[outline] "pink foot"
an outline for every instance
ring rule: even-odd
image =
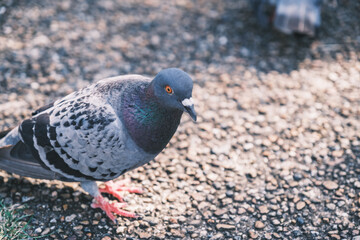
[[[110,203],[104,198],[100,195],[94,198],[96,202],[91,204],[91,207],[94,208],[101,208],[111,220],[115,223],[117,223],[115,216],[112,214],[115,213],[124,217],[137,218],[138,216],[134,213],[129,212],[122,209],[124,207],[128,204],[124,203],[120,203],[118,202],[112,203]]]
[[[127,187],[126,185],[130,183],[130,180],[124,179],[126,180],[116,181],[118,182],[109,181],[105,183],[105,188],[102,188],[98,190],[103,193],[108,193],[112,195],[117,198],[120,202],[124,202],[123,198],[121,197],[120,192],[125,191],[129,192],[130,193],[136,193],[140,194],[143,193],[143,190],[139,188],[133,187]]]
[[[126,191],[132,193],[139,193],[139,194],[143,193],[143,189],[132,187],[125,187],[131,181],[127,180],[117,181],[118,182],[109,181],[105,183],[105,188],[99,188],[99,191],[103,193],[108,193],[112,195],[118,199],[121,203],[117,202],[113,203],[109,203],[101,194],[94,198],[96,202],[92,203],[91,207],[96,208],[101,208],[114,223],[116,223],[116,219],[113,213],[115,213],[123,217],[138,218],[139,216],[134,213],[129,212],[122,209],[127,205],[123,200],[119,192]]]

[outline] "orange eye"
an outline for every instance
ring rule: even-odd
[[[165,85],[165,89],[168,94],[172,94],[173,92],[172,88],[171,87],[167,85],[166,87]]]

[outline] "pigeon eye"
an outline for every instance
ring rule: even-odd
[[[172,94],[173,92],[172,88],[170,86],[166,85],[165,88],[165,89],[168,94]]]

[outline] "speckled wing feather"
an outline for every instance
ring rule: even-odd
[[[128,85],[130,79],[136,76],[123,76],[123,77],[104,80],[79,91],[69,95],[46,108],[38,110],[32,118],[23,122],[18,129],[23,141],[32,148],[33,154],[52,171],[75,181],[100,180],[104,181],[112,179],[131,169],[148,161],[153,157],[139,149],[130,138],[119,116],[117,109],[121,104],[121,95]],[[144,77],[138,76],[142,82]]]

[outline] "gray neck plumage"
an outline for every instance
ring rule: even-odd
[[[157,154],[166,146],[175,132],[180,122],[183,111],[166,108],[159,103],[154,95],[152,84],[148,83],[136,86],[124,92],[121,110],[122,115],[127,131],[138,146],[148,153]]]

